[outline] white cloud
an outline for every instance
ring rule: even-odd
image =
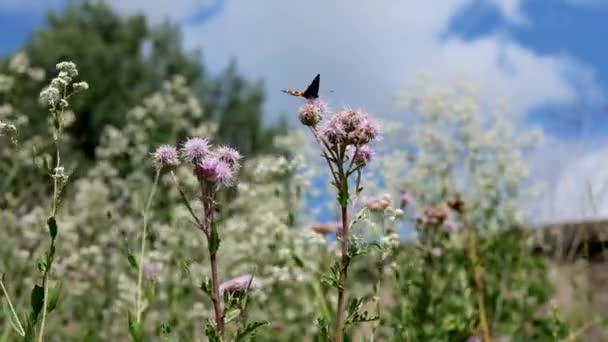
[[[528,20],[522,12],[521,7],[523,0],[490,0],[490,2],[496,6],[500,11],[503,16],[509,21],[514,24],[520,25],[524,25],[528,24]]]
[[[549,103],[567,103],[575,99],[577,91],[571,80],[573,68],[588,76],[589,70],[563,56],[542,56],[506,37],[494,35],[471,41],[454,38],[442,39],[450,20],[469,0],[448,0],[433,2],[415,0],[396,2],[366,2],[354,5],[349,1],[310,0],[306,2],[229,1],[220,16],[199,26],[185,26],[185,36],[188,47],[203,47],[206,64],[216,68],[226,65],[230,58],[236,57],[241,70],[250,77],[266,79],[268,92],[268,110],[275,115],[282,111],[292,111],[298,102],[279,93],[283,87],[304,87],[318,71],[322,74],[321,90],[334,89],[334,93],[325,93],[335,105],[349,104],[364,107],[386,117],[395,117],[392,97],[396,90],[412,84],[416,76],[423,72],[429,74],[436,82],[463,79],[479,86],[483,95],[492,98],[502,97],[508,99],[514,112],[522,115],[532,107]],[[519,17],[518,1],[492,0],[501,4],[504,12],[515,18]],[[598,87],[592,80],[586,83],[593,89]]]

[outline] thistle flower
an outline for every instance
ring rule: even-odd
[[[210,146],[208,140],[203,138],[189,138],[183,145],[181,151],[182,157],[185,161],[189,163],[196,164],[201,161],[205,158],[210,154]]]
[[[198,177],[202,180],[209,183],[214,184],[222,185],[227,187],[233,185],[233,172],[229,166],[225,162],[209,158],[211,159],[205,159],[198,163],[195,168],[195,172]]]
[[[239,161],[241,157],[240,153],[235,149],[227,146],[220,146],[215,150],[215,154],[218,159],[219,160],[225,163],[234,171],[238,170],[240,166]]]
[[[372,160],[373,156],[373,151],[370,147],[366,146],[361,146],[361,147],[357,149],[353,157],[355,162],[359,165],[367,165]]]
[[[311,229],[315,232],[321,235],[326,235],[333,234],[337,233],[340,229],[342,225],[338,222],[328,222],[326,223],[316,223],[311,226]]]
[[[314,127],[321,121],[324,114],[327,110],[327,106],[322,100],[317,99],[305,102],[299,109],[299,119],[301,123],[307,126]]]
[[[443,206],[431,206],[427,207],[424,211],[424,214],[426,217],[427,222],[431,224],[439,224],[443,223],[446,219],[448,215],[448,211],[447,207],[442,205]]]
[[[158,168],[167,167],[173,167],[178,165],[179,163],[178,155],[177,151],[175,147],[171,145],[161,145],[153,154],[153,159],[155,164]]]
[[[253,290],[259,288],[260,284],[257,282],[253,276],[249,274],[246,274],[226,281],[220,284],[219,289],[220,296],[223,296],[225,292],[231,293],[235,293],[244,292],[248,290]]]
[[[373,199],[367,202],[366,205],[367,208],[372,211],[383,211],[389,207],[391,203],[391,200],[389,195],[386,194],[378,198]]]
[[[339,121],[334,118],[327,123],[327,124],[322,130],[321,134],[326,141],[332,145],[336,145],[342,143],[346,140],[347,135],[343,127]]]

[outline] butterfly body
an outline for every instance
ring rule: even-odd
[[[308,100],[313,100],[319,97],[318,92],[319,94],[320,74],[317,74],[317,75],[311,83],[306,89],[304,92],[301,92],[289,89],[285,90],[283,90],[283,92],[292,96],[301,97],[303,97]]]

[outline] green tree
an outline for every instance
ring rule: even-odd
[[[143,15],[120,16],[104,3],[86,1],[81,3],[68,5],[63,11],[48,13],[47,25],[43,29],[36,31],[24,47],[33,64],[44,68],[48,75],[52,74],[56,63],[61,60],[72,60],[78,65],[81,73],[86,74],[91,88],[86,95],[74,102],[74,110],[77,114],[76,121],[69,132],[73,139],[74,147],[88,157],[93,159],[95,148],[99,142],[99,136],[104,126],[110,124],[117,126],[124,124],[125,113],[146,96],[158,90],[163,82],[178,74],[185,77],[199,96],[205,112],[203,120],[214,119],[220,122],[220,139],[224,142],[233,144],[249,155],[263,150],[277,129],[263,127],[261,105],[264,98],[260,83],[253,84],[238,75],[234,64],[218,79],[208,79],[200,62],[200,52],[187,53],[182,45],[181,34],[177,27],[168,22],[157,26],[151,26]],[[20,96],[16,105],[30,116],[32,126],[36,131],[45,128],[46,116],[35,100],[37,90],[31,89],[29,96]]]

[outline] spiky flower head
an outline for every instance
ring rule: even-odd
[[[235,149],[231,147],[227,146],[220,146],[215,150],[215,154],[217,159],[225,163],[234,171],[238,170],[241,167],[239,162],[242,157],[239,152]]]
[[[182,158],[187,162],[192,164],[196,164],[201,161],[205,158],[210,154],[210,145],[207,139],[195,137],[196,138],[189,138],[183,145],[181,150]]]
[[[219,289],[220,295],[222,296],[226,293],[240,293],[253,290],[258,288],[261,286],[251,274],[246,274],[226,281],[220,284]]]
[[[360,146],[355,152],[353,157],[355,162],[356,163],[363,166],[369,164],[373,158],[373,150],[368,146]]]
[[[327,112],[327,107],[326,103],[319,99],[313,99],[305,102],[299,109],[298,115],[301,123],[307,126],[314,127],[322,120],[323,116]]]
[[[330,144],[335,145],[343,143],[346,139],[347,135],[341,123],[334,117],[324,127],[321,132],[322,137]]]
[[[155,164],[157,168],[168,167],[174,167],[179,165],[179,160],[177,151],[175,147],[171,145],[162,145],[156,149],[156,150],[153,154],[153,159]]]
[[[222,161],[218,160],[214,158],[207,158],[196,164],[195,168],[195,172],[199,179],[205,182],[215,185],[220,185],[228,187],[233,185],[234,176],[232,170],[229,165]]]

